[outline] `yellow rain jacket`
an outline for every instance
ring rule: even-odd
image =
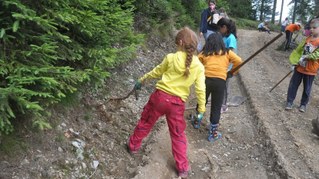
[[[155,78],[162,78],[156,83],[156,88],[165,92],[172,95],[180,97],[185,103],[190,93],[190,89],[191,85],[195,83],[195,90],[197,98],[197,102],[199,106],[198,111],[202,113],[205,112],[205,88],[206,90],[205,82],[204,67],[199,60],[197,56],[193,56],[192,62],[190,66],[190,75],[187,77],[184,76],[185,69],[185,63],[187,54],[182,51],[178,51],[175,53],[171,53],[166,56],[162,62],[162,63],[157,66],[151,71],[138,80],[143,81],[146,79]]]

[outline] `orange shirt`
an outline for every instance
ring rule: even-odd
[[[233,68],[235,68],[241,64],[242,63],[242,59],[231,50],[229,50],[229,53],[224,55],[214,55],[204,56],[201,52],[198,56],[199,60],[201,61],[205,68],[205,76],[208,77],[219,78],[225,80],[226,80],[228,67],[230,63],[233,63]]]
[[[298,31],[299,31],[301,27],[299,25],[295,24],[290,24],[284,29],[287,30],[293,33],[293,32]]]

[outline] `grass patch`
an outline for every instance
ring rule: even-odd
[[[242,29],[253,30],[257,30],[258,25],[260,22],[261,21],[256,21],[247,19],[237,18],[230,18],[236,22],[236,25],[237,29]],[[269,23],[268,27],[269,27],[271,31],[280,32],[281,30],[281,29],[280,25],[276,25],[276,24]]]
[[[85,121],[93,121],[92,115],[93,116],[92,112],[86,112],[83,118]]]
[[[55,138],[55,140],[54,138],[55,142],[60,142],[61,143],[65,141],[65,137],[63,133],[58,133]]]

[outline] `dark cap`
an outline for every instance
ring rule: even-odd
[[[214,0],[208,0],[208,3],[214,3],[216,6],[216,1]]]

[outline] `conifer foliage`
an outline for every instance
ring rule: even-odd
[[[41,128],[47,128],[51,126],[45,121],[46,115],[45,109],[51,105],[59,102],[65,98],[67,94],[75,92],[82,83],[100,84],[108,75],[108,70],[118,64],[131,58],[134,54],[136,47],[141,41],[142,37],[133,33],[133,1],[129,0],[124,1],[112,0],[18,0],[1,0],[0,5],[0,133],[11,133],[13,129],[11,121],[19,115],[32,115],[33,123]]]

